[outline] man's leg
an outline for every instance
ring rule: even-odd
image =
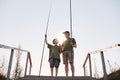
[[[71,68],[72,76],[73,78],[74,76],[75,71],[74,66],[74,53],[73,52],[69,52],[69,59]]]
[[[68,77],[69,68],[68,67],[68,62],[66,62],[65,65],[65,69],[66,77]]]
[[[66,52],[63,52],[63,62],[65,66],[65,69],[66,77],[68,77],[69,68],[68,67],[68,52],[64,51]]]
[[[72,63],[70,63],[71,67],[72,75],[72,77],[74,77],[75,67],[74,69],[74,64]]]

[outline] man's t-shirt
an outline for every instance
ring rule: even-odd
[[[56,45],[55,46],[48,44],[48,48],[50,49],[49,54],[49,59],[53,58],[61,60],[60,59],[60,47]]]
[[[76,44],[76,42],[74,38],[70,38],[66,40],[65,40],[62,45],[64,46],[63,51],[69,51],[73,52],[73,48],[72,44]]]

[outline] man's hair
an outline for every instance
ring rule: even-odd
[[[70,35],[70,32],[69,31],[65,31],[64,33],[63,31],[63,34],[67,34]]]
[[[57,38],[53,39],[52,43],[53,41],[53,44],[55,44],[55,40],[58,40],[56,39]]]

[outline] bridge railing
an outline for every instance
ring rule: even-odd
[[[104,52],[114,48],[118,48],[116,47],[120,48],[120,44],[115,44],[117,45],[114,45],[101,49],[93,51],[88,53],[85,60],[83,64],[84,75],[85,77],[87,73],[86,72],[86,67],[85,67],[87,62],[89,61],[89,68],[90,72],[89,70],[91,78],[92,76],[92,68],[91,55],[93,54],[100,53],[101,55],[102,66],[104,75],[103,79],[104,77],[104,80],[105,80],[109,79],[107,77],[106,67],[105,63]]]
[[[11,79],[10,78],[11,70],[13,59],[14,52],[15,50],[19,50],[19,51],[27,53],[26,63],[25,68],[24,76],[26,76],[27,72],[28,65],[28,61],[30,63],[29,74],[30,75],[31,74],[32,62],[31,56],[29,51],[27,50],[22,49],[18,48],[5,45],[1,44],[0,43],[0,48],[7,49],[11,50],[11,54],[10,55],[8,67],[7,74],[7,80]]]

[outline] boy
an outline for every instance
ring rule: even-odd
[[[53,40],[53,43],[54,45],[49,44],[47,41],[47,35],[45,35],[45,41],[49,49],[49,60],[51,71],[51,77],[53,77],[53,69],[55,66],[56,70],[56,78],[58,74],[58,69],[60,61],[60,59],[61,47],[56,44],[58,44],[58,40],[56,39]]]

